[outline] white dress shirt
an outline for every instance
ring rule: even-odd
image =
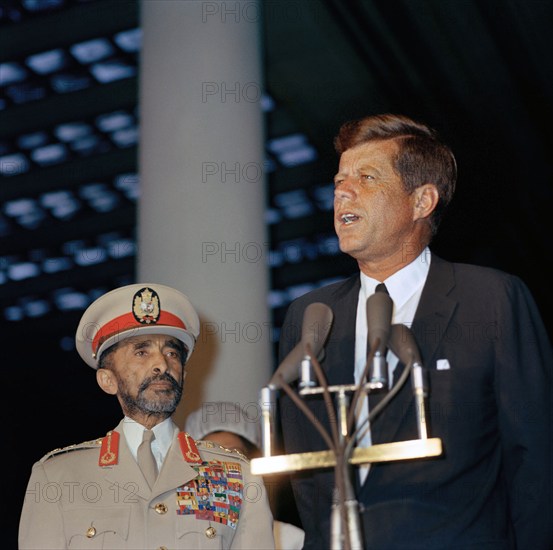
[[[367,325],[366,304],[367,298],[373,294],[377,285],[381,282],[385,284],[393,303],[392,324],[401,323],[411,327],[429,270],[431,258],[430,251],[427,246],[416,259],[384,281],[377,281],[360,272],[361,282],[358,301],[356,322],[354,379],[357,385],[365,368],[367,356]],[[368,400],[365,396],[356,420],[357,426],[363,426],[357,437],[357,446],[362,447],[367,447],[371,445],[370,426],[365,422],[369,412],[368,405]],[[398,358],[389,349],[387,354],[388,374],[388,379],[391,383],[393,377],[393,371],[398,362]],[[361,466],[359,470],[360,481],[363,483],[368,473],[370,466]]]

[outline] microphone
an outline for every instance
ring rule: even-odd
[[[375,384],[381,384],[383,388],[388,389],[388,370],[386,360],[386,351],[388,343],[392,317],[393,301],[387,292],[377,291],[368,298],[366,304],[367,325],[368,333],[367,335],[368,343],[373,354],[370,376],[370,383]],[[378,346],[373,350],[377,341],[378,338]]]
[[[312,357],[318,357],[323,348],[331,328],[333,317],[332,309],[327,305],[319,302],[308,304],[304,312],[302,324],[301,340],[288,354],[278,367],[269,382],[268,386],[272,389],[279,389],[282,387],[281,374],[284,383],[291,383],[300,376],[299,367],[303,360]],[[302,381],[307,385],[311,385],[310,376],[302,376]]]
[[[424,400],[428,395],[427,371],[423,368],[421,356],[413,332],[406,326],[402,324],[394,324],[391,328],[391,332],[389,342],[389,347],[406,367],[411,366],[411,378],[416,404],[417,421],[419,436],[420,439],[427,439],[427,426]]]
[[[303,358],[301,364],[301,376],[300,387],[307,387],[316,385],[312,375],[311,358],[314,357],[319,359],[319,354],[323,351],[323,347],[329,334],[333,318],[333,314],[331,308],[327,305],[319,302],[315,302],[306,307],[303,318],[301,343],[303,351]]]
[[[277,390],[281,388],[283,383],[289,383],[295,380],[299,375],[298,369],[304,355],[302,342],[299,342],[288,354],[278,367],[269,382],[268,387],[273,390]]]
[[[333,318],[333,314],[331,309],[327,304],[316,302],[308,305],[305,310],[303,318],[301,340],[305,354],[308,354],[308,350],[307,345],[309,345],[313,356],[317,357],[322,349],[329,334]]]
[[[405,324],[395,324],[391,327],[389,340],[388,344],[390,348],[403,364],[407,366],[412,363],[415,364],[422,365],[422,361],[419,350],[412,332]]]
[[[277,368],[267,386],[261,389],[259,399],[262,418],[261,426],[262,446],[263,456],[271,456],[273,433],[273,416],[276,405],[275,398],[275,392],[280,389],[284,383],[290,383],[296,380],[300,375],[299,366],[302,365],[302,385],[313,385],[310,366],[311,357],[317,357],[323,348],[331,328],[333,313],[329,306],[321,303],[312,303],[306,307],[303,317],[301,339],[285,358]]]

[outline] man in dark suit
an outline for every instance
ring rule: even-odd
[[[493,269],[446,262],[430,252],[428,247],[455,189],[456,165],[453,154],[432,129],[401,115],[379,115],[344,124],[334,142],[341,161],[335,180],[335,227],[342,251],[356,259],[361,272],[344,281],[312,291],[291,303],[282,330],[279,359],[283,360],[299,341],[304,310],[312,302],[324,302],[335,314],[321,364],[329,384],[359,383],[367,357],[367,326],[365,304],[379,283],[384,283],[394,305],[392,321],[411,327],[429,378],[428,421],[430,436],[442,439],[443,451],[440,457],[370,464],[354,472],[366,549],[380,550],[469,550],[553,550],[552,461],[552,348],[535,304],[521,279]],[[306,537],[305,548],[328,548],[334,473],[330,470],[312,470],[293,477],[293,488]],[[417,439],[416,406],[410,384],[405,384],[356,442],[358,446]],[[307,419],[287,397],[280,402],[285,451],[293,453],[328,449],[326,444]],[[327,417],[323,399],[311,398],[305,401],[321,421]],[[387,352],[390,378],[403,367],[393,353]]]

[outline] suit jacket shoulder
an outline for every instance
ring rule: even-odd
[[[496,268],[464,263],[450,262],[432,254],[432,261],[427,281],[427,284],[434,285],[437,279],[446,280],[451,283],[462,288],[470,288],[473,294],[483,294],[490,291],[494,292],[502,292],[511,289],[520,289],[529,292],[524,282],[517,276]]]
[[[300,339],[304,312],[309,303],[322,302],[330,307],[334,315],[333,326],[340,322],[343,315],[349,316],[357,304],[357,298],[360,285],[360,277],[357,273],[344,280],[315,289],[297,298],[289,306],[282,327],[279,340],[279,356],[281,361]],[[331,328],[331,338],[333,330]]]
[[[79,443],[77,444],[72,444],[65,447],[53,449],[46,454],[38,461],[42,463],[57,455],[71,452],[79,450],[83,450],[96,449],[100,447],[102,443],[103,438],[101,437],[96,439]]]
[[[360,277],[358,272],[341,281],[317,288],[306,293],[292,301],[289,308],[298,309],[303,309],[311,303],[317,302],[330,303],[339,299],[352,290],[358,291],[360,286]]]

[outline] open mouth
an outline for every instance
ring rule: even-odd
[[[349,225],[353,223],[359,219],[360,218],[356,215],[352,213],[345,213],[340,216],[341,220],[344,225]]]

